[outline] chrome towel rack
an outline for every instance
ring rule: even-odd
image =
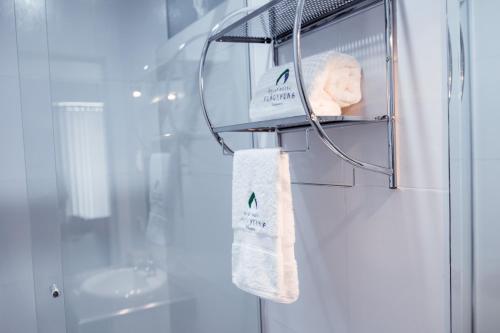
[[[226,132],[276,132],[278,136],[287,130],[301,128],[314,129],[320,139],[336,156],[358,168],[389,176],[389,188],[397,188],[395,126],[395,62],[394,29],[395,24],[394,11],[394,0],[273,0],[259,8],[244,8],[227,16],[212,29],[204,45],[199,66],[199,91],[202,110],[207,124],[214,138],[221,146],[225,154],[233,155],[234,151],[229,147],[220,134]],[[387,109],[384,114],[375,117],[359,116],[317,116],[312,108],[306,92],[302,70],[302,57],[301,40],[304,33],[311,33],[331,22],[348,17],[368,8],[384,4],[385,32],[386,88]],[[205,68],[208,51],[213,42],[239,43],[257,43],[272,44],[274,52],[286,41],[293,41],[293,59],[299,95],[306,115],[217,127],[213,125],[208,113],[204,93],[205,88],[204,84]],[[326,128],[351,124],[363,124],[384,121],[387,127],[387,139],[388,161],[387,166],[381,166],[356,159],[341,149],[327,133]],[[277,60],[275,55],[275,65]]]

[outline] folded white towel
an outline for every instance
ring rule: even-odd
[[[361,86],[361,66],[355,58],[349,55],[330,51],[302,59],[305,88],[312,108],[317,116],[332,116],[341,115],[341,108],[358,103],[362,99]],[[304,111],[297,90],[294,67],[292,63],[274,67],[264,74],[258,84],[250,104],[250,119],[254,121],[279,118],[291,116],[304,115]]]
[[[233,176],[233,208],[232,223],[234,234],[232,249],[232,282],[241,289],[258,296],[280,303],[293,303],[299,296],[297,266],[294,254],[295,232],[288,155],[277,149],[238,150],[234,155]]]

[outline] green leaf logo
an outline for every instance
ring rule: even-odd
[[[254,192],[252,192],[249,198],[248,203],[249,208],[252,208],[253,203],[254,204],[256,209],[257,207],[257,200],[256,196]]]
[[[284,78],[283,84],[284,84],[288,81],[290,73],[290,71],[291,70],[287,69],[281,73],[276,82],[276,85],[278,85],[281,79]]]

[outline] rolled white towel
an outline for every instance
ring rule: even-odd
[[[341,108],[347,107],[360,102],[362,97],[361,88],[361,66],[355,58],[349,55],[331,51],[304,58],[302,64],[305,87],[311,106],[317,116],[332,116],[341,115]],[[291,116],[304,115],[304,111],[297,90],[295,75],[293,64],[289,63],[285,65],[274,67],[264,74],[258,84],[250,105],[250,119],[254,121],[279,118]]]

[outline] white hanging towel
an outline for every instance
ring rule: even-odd
[[[305,85],[305,90],[313,110],[317,116],[337,116],[342,114],[341,108],[347,107],[360,102],[362,98],[361,87],[361,81],[362,71],[359,63],[353,56],[331,51],[304,58],[302,62],[302,69]],[[260,78],[250,105],[250,120],[255,121],[280,118],[292,116],[304,115],[304,110],[297,91],[295,72],[293,64],[289,63],[281,66],[273,67]]]
[[[234,235],[232,250],[232,280],[234,284],[244,291],[266,299],[281,303],[291,303],[297,300],[299,294],[297,266],[294,254],[295,232],[288,154],[280,152],[280,149],[254,149],[235,152],[233,165],[232,214],[232,224]]]

